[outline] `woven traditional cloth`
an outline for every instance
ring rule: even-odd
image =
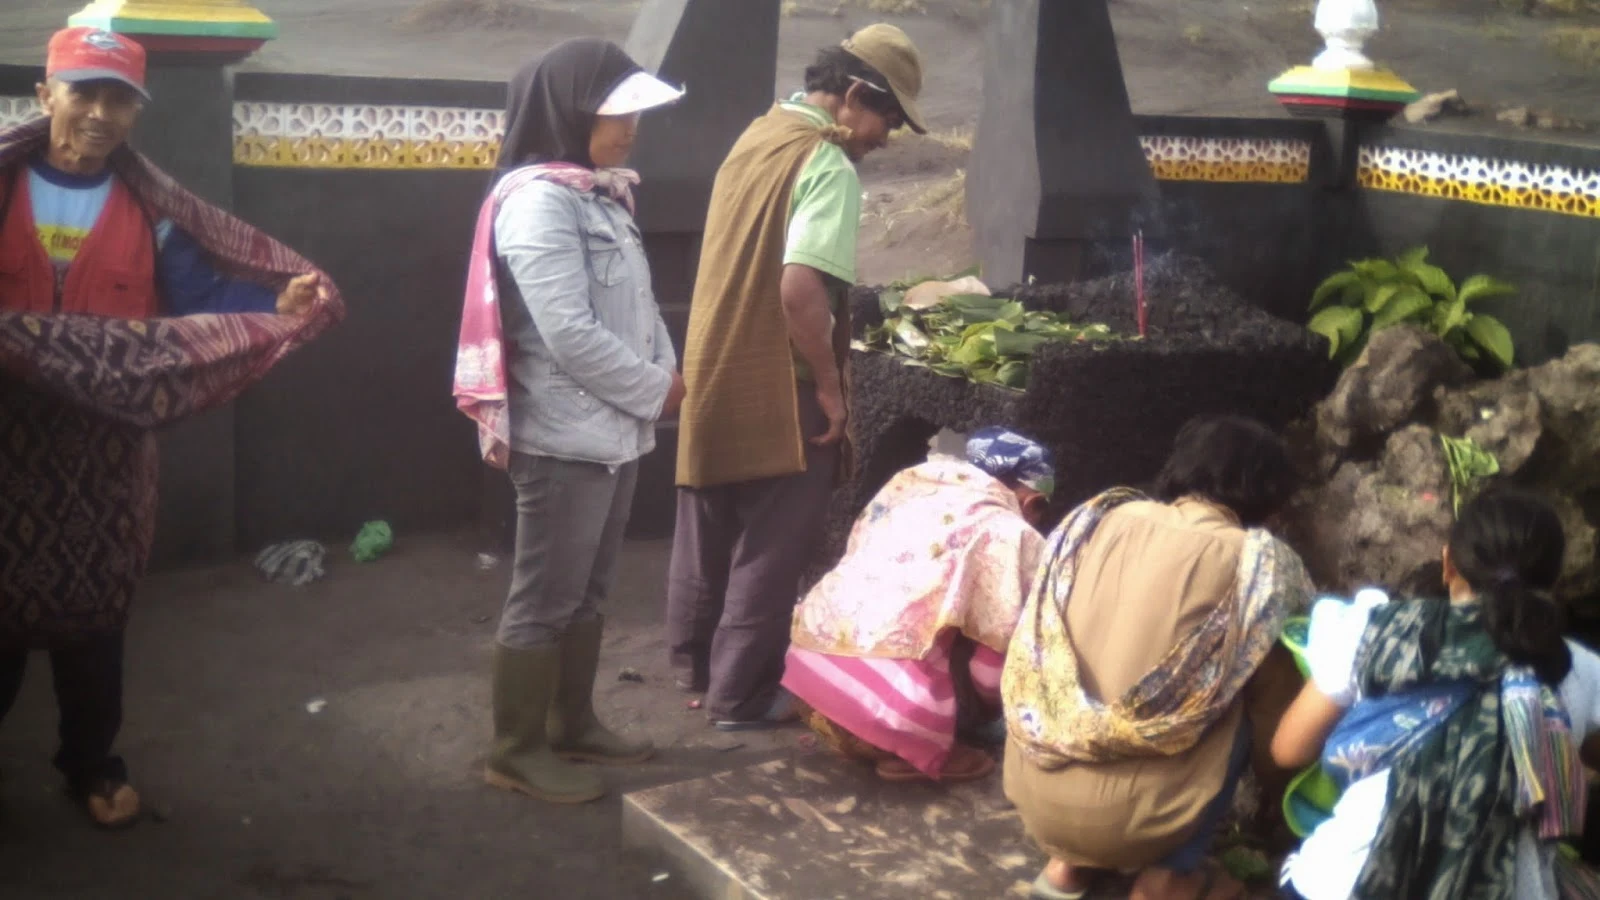
[[[1515,893],[1518,840],[1526,830],[1548,840],[1582,832],[1586,786],[1576,756],[1576,744],[1556,690],[1533,679],[1530,670],[1512,667],[1484,627],[1480,606],[1430,598],[1385,604],[1374,611],[1357,657],[1363,704],[1449,682],[1470,685],[1470,693],[1448,713],[1412,725],[1423,737],[1405,744],[1393,755],[1385,814],[1353,896],[1358,898],[1483,898],[1487,900],[1511,900]],[[1584,896],[1593,874],[1575,870],[1562,873],[1563,897]]]
[[[80,315],[44,316],[4,311],[8,299],[0,294],[0,645],[47,646],[60,639],[120,629],[148,558],[154,527],[157,465],[153,429],[230,401],[290,352],[342,319],[343,301],[325,276],[329,296],[301,318],[262,314],[212,315],[134,320]],[[169,220],[196,239],[223,273],[280,288],[296,275],[317,271],[308,261],[245,223],[193,196],[128,148],[115,152],[110,166],[155,220]],[[42,119],[0,132],[0,178],[45,146],[49,122]]]

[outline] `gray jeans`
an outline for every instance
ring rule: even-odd
[[[511,649],[527,649],[556,643],[572,624],[591,620],[599,615],[598,606],[611,587],[637,481],[638,462],[627,463],[613,471],[604,465],[513,453],[508,470],[517,494],[516,543],[511,585],[497,633],[498,643]]]

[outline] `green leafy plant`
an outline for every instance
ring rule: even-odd
[[[907,364],[929,368],[939,374],[1014,389],[1026,388],[1031,357],[1040,346],[1051,341],[1102,341],[1114,339],[1109,327],[1099,324],[1078,326],[1053,313],[1026,310],[1018,301],[975,294],[954,295],[927,309],[918,310],[903,306],[904,291],[886,291],[879,297],[885,316],[883,324],[867,331],[861,344],[864,348],[897,355]]]
[[[1446,458],[1451,480],[1453,511],[1459,513],[1461,506],[1475,495],[1483,480],[1499,473],[1500,467],[1497,457],[1470,438],[1455,438],[1441,434],[1439,438]]]
[[[1474,275],[1457,286],[1443,270],[1427,262],[1428,248],[1413,248],[1393,260],[1371,259],[1351,263],[1349,268],[1327,278],[1316,288],[1310,305],[1314,314],[1307,328],[1330,340],[1330,357],[1347,365],[1358,357],[1373,332],[1406,322],[1428,329],[1448,343],[1467,363],[1499,370],[1509,369],[1513,362],[1513,343],[1508,329],[1496,318],[1472,311],[1471,304],[1485,299],[1515,293],[1515,287],[1485,275]]]

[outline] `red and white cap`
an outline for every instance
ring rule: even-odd
[[[53,35],[48,45],[46,76],[63,82],[76,83],[100,80],[112,80],[127,84],[149,100],[150,96],[145,86],[146,53],[143,47],[131,39],[98,28],[81,26],[64,29]]]
[[[597,111],[597,115],[616,116],[633,114],[672,103],[684,96],[685,91],[671,86],[644,71],[639,71],[625,78],[609,95]]]

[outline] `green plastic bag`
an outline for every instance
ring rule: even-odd
[[[358,562],[370,562],[378,559],[392,548],[394,541],[392,529],[387,522],[379,520],[366,523],[361,529],[350,548],[351,556]]]
[[[1298,773],[1288,785],[1282,800],[1282,809],[1288,827],[1298,837],[1305,838],[1323,821],[1328,819],[1342,792],[1319,763],[1315,763]],[[1310,666],[1305,654],[1310,622],[1309,617],[1300,616],[1287,619],[1280,641],[1293,655],[1297,667],[1303,676],[1310,678]]]

